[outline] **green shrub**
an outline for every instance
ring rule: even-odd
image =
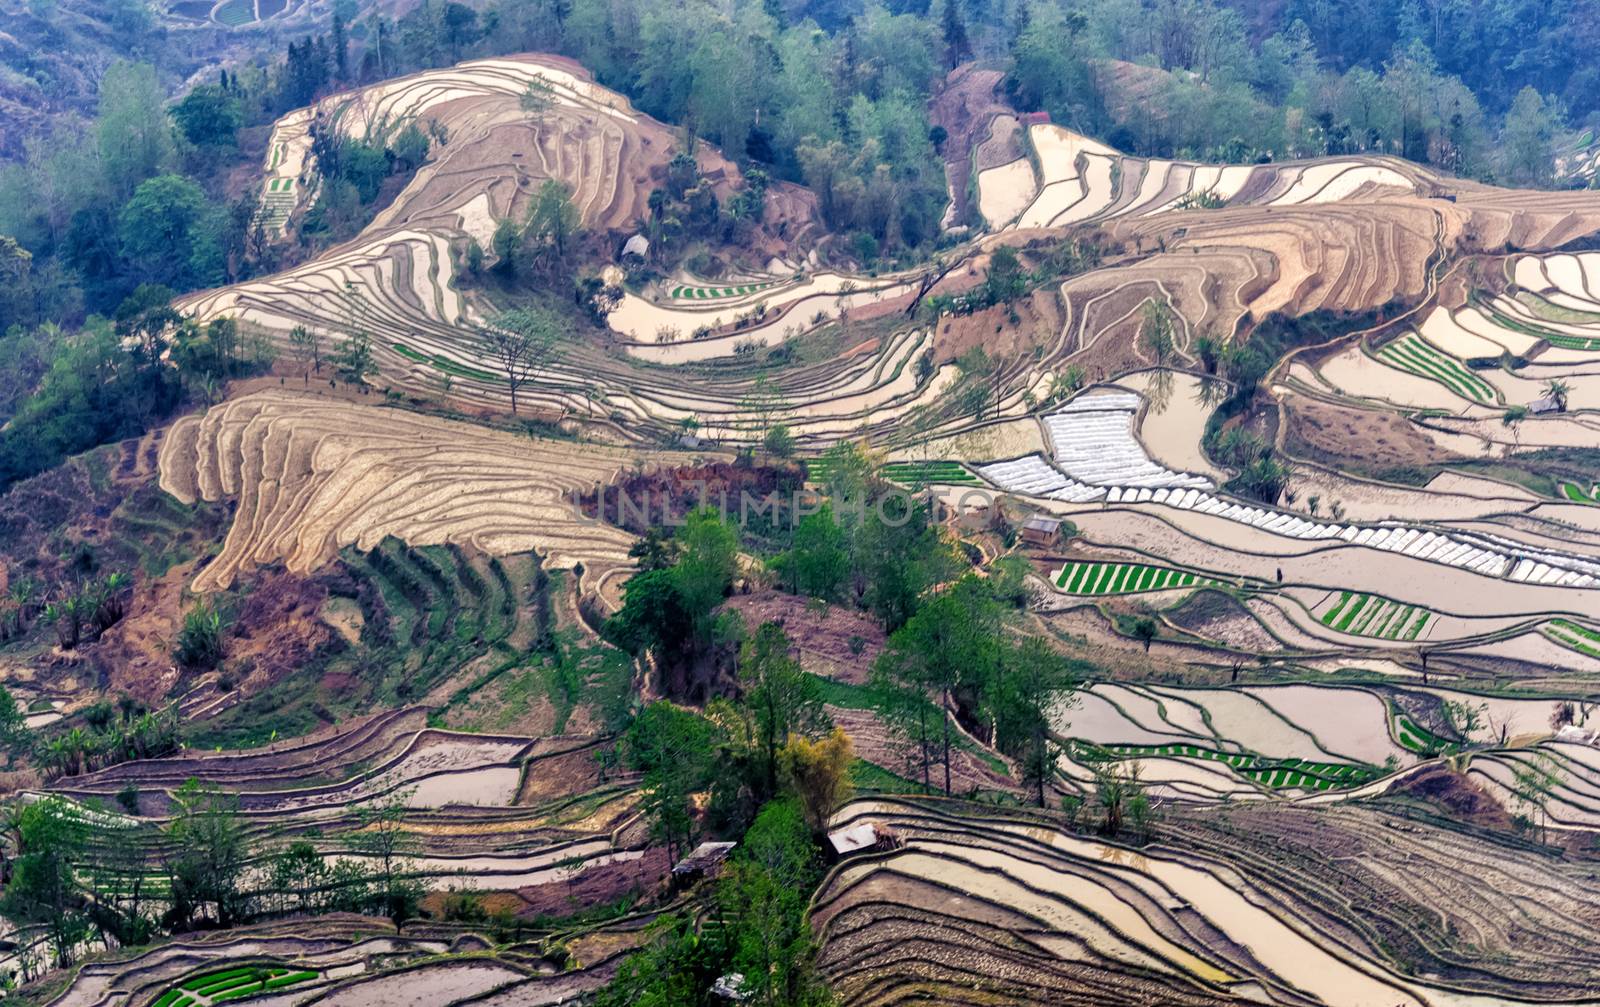
[[[209,670],[218,666],[224,656],[223,625],[221,615],[210,601],[198,601],[186,614],[175,645],[174,656],[183,667],[190,670]]]

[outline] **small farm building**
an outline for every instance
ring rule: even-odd
[[[1061,536],[1061,520],[1041,515],[1033,515],[1026,520],[1022,529],[1022,538],[1030,544],[1047,547],[1057,545]]]

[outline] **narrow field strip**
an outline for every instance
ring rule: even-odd
[[[979,484],[979,478],[956,461],[892,462],[880,471],[884,478],[901,485],[913,485],[937,483],[952,484]]]
[[[1053,575],[1053,583],[1067,594],[1110,595],[1204,586],[1221,586],[1226,582],[1187,571],[1149,565],[1094,562],[1076,562],[1067,565]]]
[[[671,297],[675,299],[699,300],[729,298],[749,295],[775,286],[775,282],[767,282],[723,287],[708,287],[678,286],[671,291]]]
[[[1554,331],[1546,327],[1508,316],[1505,311],[1496,307],[1492,301],[1487,302],[1474,296],[1470,298],[1470,303],[1486,313],[1498,325],[1508,330],[1548,342],[1553,347],[1584,352],[1600,352],[1600,337],[1591,337]],[[1523,290],[1516,299],[1532,313],[1550,322],[1589,325],[1600,321],[1600,310],[1589,312],[1553,303],[1540,295]]]
[[[501,376],[467,366],[440,355],[426,355],[400,343],[392,343],[391,347],[402,356],[414,362],[428,364],[445,373],[458,377],[470,378],[476,380],[493,382],[503,380]]]
[[[231,0],[223,5],[214,13],[215,20],[229,27],[237,27],[255,20],[255,12],[252,0]]]

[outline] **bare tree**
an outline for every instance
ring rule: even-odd
[[[556,360],[559,356],[558,321],[545,310],[534,308],[520,308],[500,314],[489,325],[478,327],[478,337],[483,347],[496,362],[507,383],[513,416],[518,412],[518,392],[521,387]]]
[[[308,384],[310,374],[313,369],[320,375],[321,357],[320,335],[302,324],[291,329],[288,337],[293,355],[303,371],[305,380]]]

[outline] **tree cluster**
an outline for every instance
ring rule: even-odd
[[[422,889],[415,877],[416,841],[405,827],[405,795],[360,810],[350,831],[317,844],[303,837],[285,841],[255,838],[240,815],[238,795],[190,780],[173,792],[169,820],[160,827],[117,818],[103,808],[76,804],[56,795],[6,808],[0,847],[7,884],[0,900],[0,915],[19,928],[19,959],[27,979],[42,965],[70,966],[97,944],[106,948],[147,943],[159,934],[228,927],[290,913],[353,912],[388,916],[397,926],[417,914]],[[137,790],[118,796],[129,816],[139,813]],[[155,898],[152,875],[165,880],[166,894]],[[36,939],[48,955],[40,959]]]

